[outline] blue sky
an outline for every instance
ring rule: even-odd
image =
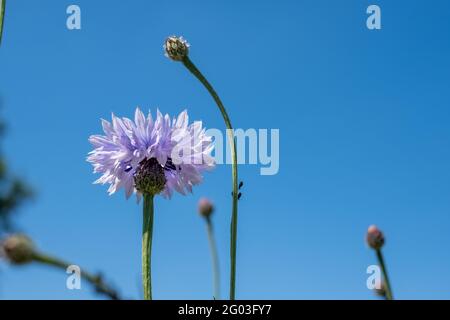
[[[95,178],[85,158],[91,148],[86,138],[101,131],[100,118],[109,118],[111,113],[131,117],[136,106],[176,114],[187,108],[192,119],[202,120],[208,128],[223,128],[223,122],[213,102],[201,85],[180,65],[165,58],[161,48],[166,35],[184,35],[192,45],[191,58],[215,86],[227,106],[235,128],[276,128],[280,130],[280,172],[274,176],[260,176],[258,166],[241,165],[240,176],[245,183],[239,216],[237,297],[241,299],[373,299],[373,294],[366,287],[366,267],[376,262],[374,253],[365,246],[364,237],[368,226],[374,223],[384,230],[387,240],[384,250],[395,296],[402,299],[450,298],[450,183],[450,72],[449,1],[324,1],[112,1],[28,1],[8,1],[3,42],[0,51],[0,92],[5,104],[2,114],[10,128],[3,147],[13,171],[27,179],[37,191],[37,200],[22,209],[16,224],[34,238],[40,248],[93,271],[101,271],[128,298],[140,298],[140,261],[141,207],[132,200],[126,201],[122,193],[108,197],[105,187],[91,185]],[[154,299],[208,299],[212,297],[210,262],[205,226],[196,213],[196,201],[204,195],[212,199],[218,207],[214,217],[222,275],[222,297],[228,296],[230,199],[230,166],[223,165],[205,176],[205,183],[188,196],[176,195],[171,201],[157,198],[153,258]],[[10,267],[2,263],[0,275],[0,298],[81,299],[99,298],[84,281],[80,291],[65,289],[66,274],[41,266]],[[366,7],[377,3],[382,9],[382,30],[370,32],[366,27]],[[70,31],[66,28],[66,9],[72,3],[82,7],[82,30]]]

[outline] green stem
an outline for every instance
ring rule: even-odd
[[[381,249],[376,249],[376,253],[377,257],[379,263],[383,274],[385,286],[386,294],[386,299],[389,300],[393,300],[393,297],[389,279],[388,276],[387,271]]]
[[[232,194],[233,198],[232,203],[231,233],[230,254],[231,267],[230,270],[230,300],[235,300],[236,272],[236,257],[237,235],[238,204],[238,182],[237,159],[236,145],[232,126],[229,117],[223,104],[218,95],[212,86],[197,68],[190,59],[186,56],[182,62],[187,69],[203,84],[215,101],[221,113],[226,125],[228,138],[232,159],[232,176],[233,190]]]
[[[220,299],[220,283],[219,262],[214,234],[212,222],[209,216],[207,219],[206,217],[206,222],[208,238],[211,254],[212,265],[213,273],[214,295],[214,299]]]
[[[5,14],[6,0],[0,0],[1,1],[0,14],[0,46],[2,41],[3,26],[4,18]]]
[[[119,300],[120,298],[118,293],[113,289],[105,283],[100,275],[94,275],[88,272],[84,271],[80,267],[81,271],[81,277],[85,279],[94,286],[97,292],[105,295],[114,300]],[[33,261],[56,267],[65,270],[73,264],[66,262],[52,256],[50,256],[40,252],[35,252],[33,256]]]
[[[153,195],[147,194],[144,195],[143,218],[142,247],[142,276],[144,292],[144,300],[152,300],[151,270],[151,255],[152,247],[153,225],[154,208],[153,199]]]

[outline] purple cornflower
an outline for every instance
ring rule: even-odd
[[[171,119],[167,114],[163,116],[158,109],[156,119],[152,118],[151,113],[146,117],[138,107],[135,112],[134,122],[127,118],[119,118],[113,114],[111,123],[102,119],[102,125],[105,135],[93,135],[88,139],[95,149],[89,153],[87,161],[93,164],[94,173],[102,173],[101,177],[93,183],[100,184],[110,184],[108,191],[110,195],[124,187],[127,200],[135,192],[139,200],[143,194],[148,193],[153,195],[160,194],[169,199],[174,190],[182,194],[192,191],[192,186],[199,184],[202,180],[202,172],[214,167],[215,163],[211,155],[213,149],[212,138],[206,135],[201,120],[188,125],[188,115],[185,109],[177,118]]]

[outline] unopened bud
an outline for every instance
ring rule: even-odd
[[[385,241],[383,233],[379,230],[377,226],[373,225],[368,228],[367,237],[366,235],[367,244],[372,248],[376,250],[380,249],[383,246]]]
[[[14,264],[24,264],[32,261],[34,254],[35,250],[34,245],[31,239],[24,235],[16,234],[8,237],[2,241],[1,246],[3,253],[10,262]]]
[[[166,56],[171,59],[175,61],[181,61],[185,59],[188,55],[189,51],[189,43],[182,37],[171,36],[166,39],[164,46]]]
[[[198,205],[198,210],[200,215],[208,219],[213,212],[214,210],[214,207],[212,203],[206,198],[203,198],[199,200]]]

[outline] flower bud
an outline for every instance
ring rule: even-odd
[[[2,252],[11,263],[16,264],[25,264],[30,262],[33,260],[34,252],[35,252],[34,245],[31,239],[24,235],[16,234],[8,237],[2,241],[1,246]]]
[[[385,241],[383,233],[379,230],[377,226],[373,225],[371,225],[368,229],[366,240],[369,246],[374,249],[377,250],[379,249],[383,246]]]
[[[214,207],[212,203],[206,198],[201,198],[198,203],[198,210],[200,215],[206,218],[209,218],[213,212],[214,211]]]
[[[182,37],[171,36],[166,39],[164,46],[166,56],[171,59],[175,61],[180,61],[184,60],[184,58],[188,56],[189,50],[189,43]]]

